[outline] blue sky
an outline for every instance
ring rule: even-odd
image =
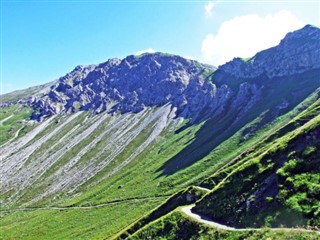
[[[115,57],[123,58],[128,55],[146,51],[159,51],[177,54],[215,65],[219,65],[237,56],[244,57],[250,57],[256,52],[275,45],[284,37],[285,33],[299,28],[308,23],[320,26],[320,1],[142,1],[44,1],[12,1],[1,0],[1,93],[6,93],[11,91],[52,81],[72,70],[76,65],[98,63],[103,62],[110,58]]]

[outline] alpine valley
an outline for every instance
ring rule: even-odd
[[[1,178],[0,191],[1,212],[0,225],[0,239],[240,239],[320,239],[320,33],[320,29],[307,24],[303,29],[288,33],[278,45],[260,52],[248,59],[235,58],[218,68],[174,55],[162,53],[147,53],[119,59],[115,58],[96,65],[78,66],[68,74],[50,83],[1,95],[0,114],[0,174]]]

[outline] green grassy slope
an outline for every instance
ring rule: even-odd
[[[204,181],[203,185],[213,187],[213,191],[196,204],[196,211],[204,213],[226,224],[238,226],[297,226],[309,226],[320,227],[319,219],[320,209],[319,201],[320,191],[319,179],[320,175],[319,161],[320,157],[320,100],[317,101],[286,125],[275,132],[266,140],[258,144],[244,155],[240,157],[233,163],[217,172],[211,177]]]
[[[134,200],[126,202],[113,204],[103,207],[88,209],[45,210],[23,211],[8,213],[1,213],[0,232],[0,239],[6,240],[10,239],[13,240],[56,239],[103,239],[111,236],[141,216],[141,212],[148,211],[161,203],[161,198],[146,200]]]

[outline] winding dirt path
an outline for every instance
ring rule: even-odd
[[[190,217],[202,223],[204,223],[217,228],[220,229],[232,231],[242,231],[259,230],[259,228],[236,228],[228,226],[215,222],[211,219],[207,217],[197,213],[192,212],[192,207],[193,209],[194,205],[190,205],[181,208],[181,211],[188,215]],[[299,228],[270,228],[270,230],[275,231],[279,230],[294,231],[311,232],[316,233],[320,235],[320,233],[319,231],[303,229]]]
[[[12,212],[27,211],[46,210],[65,210],[84,209],[90,209],[99,208],[111,205],[119,204],[129,202],[139,201],[152,200],[159,198],[169,197],[165,195],[162,196],[151,197],[133,198],[120,200],[116,200],[100,204],[89,206],[76,206],[56,207],[41,207],[35,208],[37,207],[24,208],[10,209],[6,209],[0,210],[0,213],[7,213]]]
[[[212,191],[210,189],[198,186],[194,186],[194,187],[199,189],[201,190],[208,191],[206,192]]]
[[[200,222],[213,226],[220,229],[229,230],[242,230],[240,229],[235,229],[235,228],[224,225],[217,223],[206,217],[199,214],[194,213],[192,212],[192,208],[195,206],[193,205],[189,206],[187,206],[182,208],[181,211]]]

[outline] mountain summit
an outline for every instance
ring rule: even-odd
[[[40,117],[47,116],[62,112],[74,112],[78,110],[93,110],[97,113],[104,111],[125,113],[126,112],[138,112],[147,107],[160,106],[169,104],[178,109],[182,116],[189,117],[196,112],[200,111],[204,103],[209,102],[213,96],[213,86],[210,82],[206,81],[206,76],[212,73],[216,68],[177,56],[158,53],[154,54],[146,54],[138,56],[128,56],[122,60],[116,59],[112,59],[99,65],[79,66],[65,76],[59,79],[57,83],[51,87],[48,93],[38,98],[29,99],[30,104],[41,109]]]

